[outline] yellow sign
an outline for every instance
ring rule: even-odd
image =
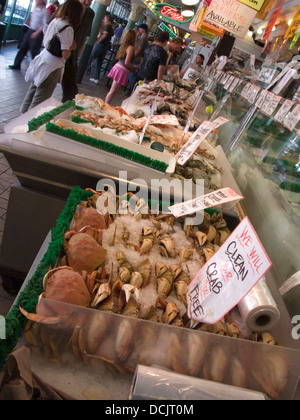
[[[298,27],[299,27],[300,23],[300,6],[299,6],[297,11],[294,17],[293,21],[287,31],[284,37],[285,38],[289,38],[294,36]]]
[[[260,11],[262,8],[266,0],[237,0],[255,10]]]
[[[264,4],[261,10],[257,13],[256,18],[263,20],[264,20],[268,17],[267,16],[273,8],[275,4],[276,0],[265,0]]]

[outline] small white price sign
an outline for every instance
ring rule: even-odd
[[[283,125],[291,131],[295,130],[294,129],[297,125],[300,119],[300,104],[297,104],[293,109],[287,116],[284,120]]]
[[[287,99],[283,104],[279,110],[274,117],[276,121],[278,121],[280,124],[283,121],[287,114],[295,104],[296,103],[292,101]]]
[[[258,238],[256,233],[248,218],[244,218],[242,221],[212,258],[211,257],[201,269],[188,287],[187,302],[188,300],[188,317],[194,320],[205,323],[214,324],[221,319],[244,298],[272,265],[270,260]]]
[[[236,193],[235,191],[228,187],[227,187],[212,192],[191,200],[182,203],[178,203],[168,208],[175,217],[180,217],[195,213],[202,210],[234,201],[238,201],[244,198],[244,197]]]
[[[184,165],[191,157],[195,152],[202,142],[208,135],[210,133],[224,124],[231,121],[227,119],[222,117],[220,117],[212,122],[208,121],[204,121],[196,131],[179,151],[175,157],[179,165]]]
[[[154,117],[153,115],[150,121],[150,124],[157,124],[170,125],[179,126],[180,124],[176,116],[174,115],[155,115]]]

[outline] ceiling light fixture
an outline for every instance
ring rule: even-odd
[[[190,10],[183,10],[181,14],[185,17],[190,17],[194,16],[194,11]]]
[[[181,0],[181,2],[185,5],[189,6],[193,6],[199,3],[201,1],[199,0]]]
[[[259,28],[257,31],[257,32],[260,36],[263,32],[262,28]]]

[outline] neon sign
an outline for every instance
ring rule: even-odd
[[[192,20],[193,16],[189,17],[185,17],[182,13],[182,8],[180,7],[170,5],[166,3],[157,3],[155,6],[155,11],[161,18],[180,23],[186,23]]]

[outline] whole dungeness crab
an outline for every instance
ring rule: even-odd
[[[75,271],[70,267],[62,266],[49,271],[45,276],[43,281],[44,289],[44,297],[50,299],[80,306],[86,307],[90,304],[91,297],[83,277],[79,273]]]
[[[91,273],[105,262],[106,255],[106,251],[94,238],[90,233],[89,227],[87,233],[85,233],[85,229],[79,232],[72,235],[66,245],[67,265],[71,267],[76,271],[80,273],[83,271],[85,271],[90,274]]]

